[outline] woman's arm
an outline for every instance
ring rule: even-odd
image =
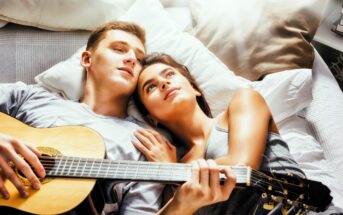
[[[216,162],[220,165],[244,165],[249,166],[255,169],[259,169],[262,160],[268,133],[270,126],[273,131],[278,132],[276,127],[272,119],[271,113],[263,97],[256,91],[249,89],[245,89],[237,92],[232,99],[232,100],[226,111],[222,116],[220,120],[220,126],[227,127],[228,125],[229,135],[229,151],[227,155],[216,159]]]

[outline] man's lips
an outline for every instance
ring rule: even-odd
[[[134,76],[133,71],[131,68],[127,67],[119,67],[118,70],[120,70],[124,71],[128,73],[133,77]]]
[[[166,96],[165,94],[164,100],[165,100],[170,96],[174,94],[178,89],[179,91],[179,88],[173,87],[171,88],[166,91]]]

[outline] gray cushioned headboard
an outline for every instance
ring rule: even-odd
[[[20,81],[27,83],[34,83],[34,77],[38,74],[49,68],[55,64],[68,58],[80,47],[86,43],[90,32],[86,31],[56,32],[43,30],[36,28],[18,25],[11,23],[0,29],[0,83],[6,83]]]

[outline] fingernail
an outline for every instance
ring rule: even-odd
[[[21,196],[25,198],[28,197],[29,193],[25,190],[21,190],[23,191],[20,191]]]
[[[40,183],[39,182],[35,182],[32,186],[33,188],[37,190],[40,189]]]
[[[5,199],[9,199],[9,197],[10,197],[8,193],[2,193],[2,197]]]

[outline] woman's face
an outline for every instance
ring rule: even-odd
[[[143,104],[151,115],[160,122],[167,122],[178,116],[181,113],[187,112],[190,108],[194,109],[195,105],[197,105],[196,98],[200,93],[194,89],[188,80],[175,68],[165,64],[157,63],[149,66],[142,71],[139,77],[138,84],[138,94]]]

